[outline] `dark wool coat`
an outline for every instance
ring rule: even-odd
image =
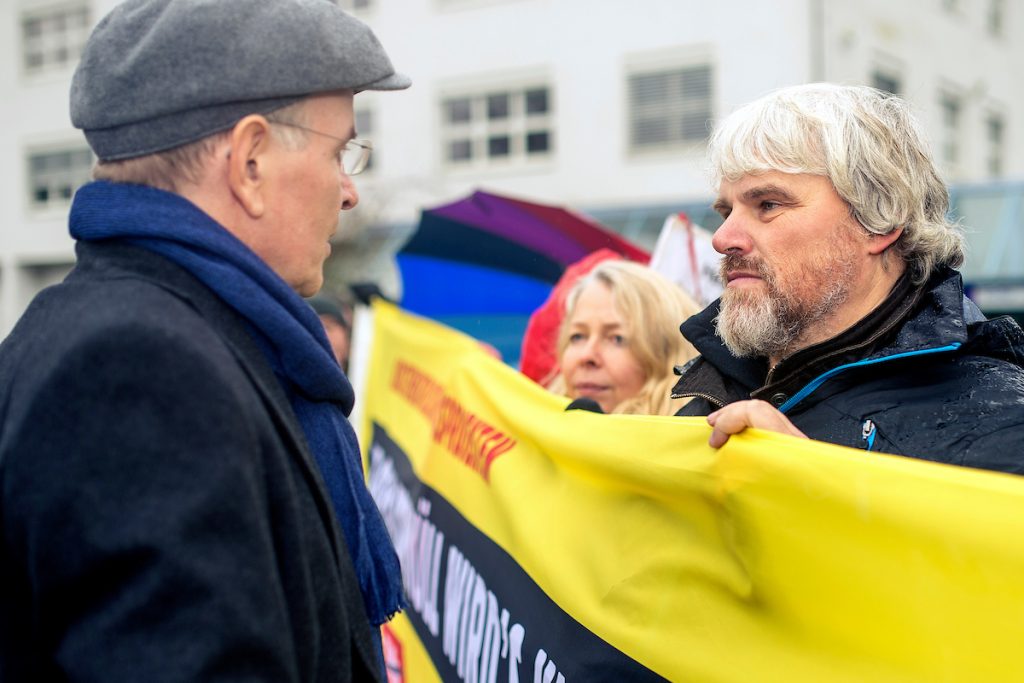
[[[241,318],[185,270],[155,254],[133,247],[99,243],[78,245],[79,263],[64,283],[41,293],[0,348],[0,520],[4,529],[0,557],[0,681],[81,680],[123,682],[274,681],[379,681],[370,629],[354,570],[320,475],[287,398]]]
[[[682,324],[681,330],[702,355],[687,365],[672,395],[696,397],[679,411],[679,415],[706,415],[727,403],[755,397],[771,402],[810,438],[852,447],[960,465],[1016,473],[1024,473],[1024,333],[1009,316],[988,321],[964,294],[959,273],[945,268],[933,276],[923,290],[891,304],[882,319],[868,320],[846,335],[853,338],[850,345],[827,343],[806,349],[781,362],[769,377],[765,359],[738,359],[732,355],[715,334],[713,321],[718,312],[718,301]]]

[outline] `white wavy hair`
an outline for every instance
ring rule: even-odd
[[[817,83],[780,89],[735,111],[716,127],[709,144],[712,181],[716,189],[723,178],[734,182],[744,176],[772,171],[827,176],[839,196],[848,204],[852,215],[868,232],[885,235],[902,226],[903,232],[892,249],[908,264],[914,282],[923,283],[938,266],[945,265],[955,268],[963,263],[963,237],[960,228],[947,217],[949,202],[947,188],[936,170],[925,139],[904,100],[870,87]]]

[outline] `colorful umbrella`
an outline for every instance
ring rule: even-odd
[[[560,207],[539,204],[479,191],[462,200],[423,211],[418,229],[396,256],[403,284],[403,308],[447,323],[497,347],[507,362],[515,362],[528,316],[544,301],[566,267],[600,248],[608,248],[632,260],[646,262],[650,255],[589,218]]]

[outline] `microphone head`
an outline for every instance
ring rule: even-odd
[[[576,410],[581,410],[603,414],[604,412],[597,401],[588,397],[582,397],[575,399],[566,407],[565,411]]]

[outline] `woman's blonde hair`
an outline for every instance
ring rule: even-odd
[[[678,328],[683,321],[700,310],[699,306],[679,287],[659,273],[645,266],[624,260],[611,260],[602,262],[574,285],[566,300],[566,308],[557,343],[557,356],[561,358],[568,344],[570,321],[582,291],[594,283],[600,283],[610,289],[616,309],[624,319],[628,329],[629,349],[643,369],[646,380],[638,394],[620,403],[612,413],[672,415],[686,400],[670,400],[671,389],[676,379],[672,369],[699,354],[682,336]],[[547,387],[555,393],[566,393],[565,379],[560,370]]]

